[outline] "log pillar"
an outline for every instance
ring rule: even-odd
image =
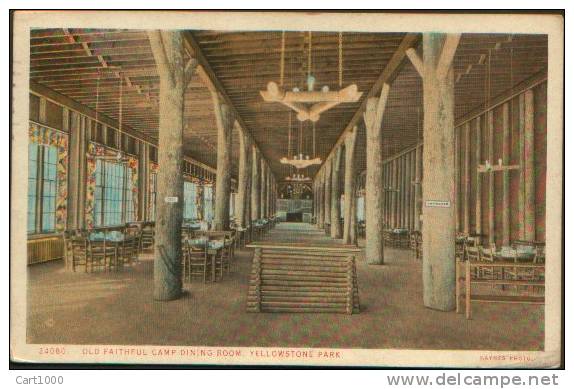
[[[523,153],[524,163],[523,168],[524,172],[523,176],[524,188],[524,239],[530,241],[535,241],[535,227],[536,192],[535,181],[535,157],[534,153],[535,149],[534,140],[534,94],[532,88],[524,93],[524,146]]]
[[[322,169],[319,174],[318,181],[318,222],[317,224],[319,229],[323,229],[324,227],[324,214],[325,216],[324,209],[324,169]]]
[[[238,191],[236,197],[236,222],[242,227],[246,226],[246,222],[247,196],[250,177],[251,173],[249,161],[250,147],[250,142],[248,137],[242,129],[238,127],[239,131],[239,161],[238,184]]]
[[[412,212],[411,203],[411,190],[412,186],[411,181],[412,181],[411,172],[411,154],[410,152],[405,155],[405,162],[406,166],[405,173],[406,177],[405,178],[405,188],[406,192],[405,196],[406,198],[405,204],[406,210],[405,208],[406,227],[408,230],[412,230],[412,223],[411,216]]]
[[[86,185],[85,180],[87,161],[86,154],[88,150],[88,139],[83,122],[83,117],[78,113],[74,111],[69,111],[70,119],[70,127],[69,132],[70,136],[69,149],[69,166],[68,189],[67,220],[67,229],[81,229],[85,227],[85,203],[81,201],[85,196]],[[37,221],[41,220],[37,217]]]
[[[415,195],[414,208],[415,206],[414,214],[414,229],[417,231],[421,231],[421,222],[420,218],[421,214],[421,203],[422,181],[422,148],[418,145],[415,150],[415,183],[414,187]]]
[[[508,170],[504,170],[502,173],[502,220],[502,246],[510,246],[510,175]],[[503,133],[502,138],[502,157],[503,165],[508,165],[510,158],[510,121],[509,104],[505,103],[502,108],[502,129]]]
[[[355,155],[355,147],[358,128],[355,126],[352,131],[348,132],[345,137],[345,165],[344,188],[344,224],[343,239],[345,244],[354,244],[355,242],[353,238],[356,238],[354,232],[355,228],[353,215],[355,211],[354,203],[355,187],[354,189],[355,169],[354,163]]]
[[[488,236],[489,244],[495,244],[495,192],[494,173],[492,170],[488,172]],[[487,122],[486,120],[488,141],[487,145],[488,151],[488,159],[491,164],[495,165],[494,156],[494,112],[491,110],[487,112]]]
[[[217,174],[215,196],[215,209],[212,229],[216,231],[224,231],[229,230],[229,220],[231,188],[231,142],[232,130],[234,121],[232,112],[230,108],[217,93],[212,93],[217,127]]]
[[[385,83],[382,88],[381,94],[380,98],[372,97],[367,100],[366,109],[364,116],[364,121],[366,126],[367,140],[367,161],[365,195],[366,213],[366,245],[365,256],[368,264],[384,264],[384,244],[383,240],[384,224],[384,213],[383,209],[384,187],[382,180],[383,159],[382,140],[382,119],[391,85]]]
[[[479,237],[479,245],[481,241],[482,227],[482,175],[477,173],[476,176],[476,185],[475,208],[475,232]],[[481,161],[482,153],[482,139],[481,118],[480,116],[476,118],[475,125],[475,166],[478,166],[485,161]]]
[[[328,159],[325,163],[325,175],[324,184],[325,188],[324,197],[324,224],[325,229],[331,224],[331,189],[332,181],[331,183],[332,165],[332,161]],[[328,235],[331,231],[325,230],[325,231]]]
[[[252,145],[252,161],[251,196],[251,220],[256,220],[260,219],[260,198],[261,186],[260,175],[261,165],[259,153],[255,145]]]
[[[454,73],[452,62],[461,34],[423,33],[423,54],[422,65],[424,116],[424,141],[423,158],[424,180],[432,184],[423,186],[423,206],[424,222],[422,230],[423,250],[423,298],[425,307],[446,311],[455,309],[455,237],[456,217],[455,213],[454,136]]]
[[[150,186],[149,182],[150,178],[149,165],[150,167],[149,150],[149,144],[144,142],[139,142],[138,163],[138,217],[140,221],[148,221],[150,217],[149,213],[150,205]]]
[[[155,237],[154,284],[154,300],[172,300],[180,297],[182,286],[181,261],[181,227],[183,215],[183,177],[182,172],[183,162],[184,94],[190,75],[195,70],[194,66],[186,72],[183,54],[184,50],[182,33],[178,31],[155,31],[147,32],[160,79],[159,126],[157,189],[157,195]]]
[[[340,168],[342,151],[340,145],[335,152],[332,162],[333,163],[332,170],[332,177],[331,184],[332,182],[331,197],[331,237],[339,240],[342,236],[341,222],[340,224],[341,215],[340,198],[341,198],[340,183]]]
[[[264,159],[260,158],[261,166],[260,189],[261,193],[260,196],[260,216],[262,219],[267,217],[266,199],[267,195],[267,177],[268,173],[267,170],[267,166]]]
[[[267,188],[266,192],[267,196],[265,198],[265,204],[266,202],[265,208],[267,211],[267,217],[271,217],[271,190],[272,192],[271,185],[271,169],[268,164],[267,167]]]
[[[466,236],[470,233],[470,149],[470,122],[467,122],[464,127],[465,138],[464,151],[464,182],[463,186],[464,200],[463,204],[464,210],[463,209],[464,217],[464,232]]]
[[[397,176],[398,173],[397,168],[397,160],[393,159],[391,163],[392,164],[391,173],[391,179],[392,185],[390,194],[391,196],[391,228],[397,228],[397,208],[398,210],[397,203],[398,194],[397,190],[398,188],[397,181],[398,183]]]

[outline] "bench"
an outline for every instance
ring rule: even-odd
[[[537,287],[543,289],[545,285],[543,278],[544,270],[544,265],[532,263],[496,262],[476,262],[468,260],[464,261],[458,260],[456,264],[456,312],[461,314],[461,299],[465,300],[465,312],[467,320],[471,318],[471,302],[492,303],[511,303],[534,304],[540,305],[545,303],[545,295],[474,294],[472,291],[472,285],[481,285],[500,286],[503,288],[506,286],[516,286]],[[508,279],[504,278],[505,269],[512,269],[515,274],[513,278]],[[502,278],[494,277],[495,274],[502,275]],[[539,276],[531,276],[538,272]],[[520,277],[521,273],[527,277]],[[489,274],[490,278],[483,276]]]
[[[284,244],[275,246],[261,246],[255,247],[247,303],[247,312],[276,312],[297,313],[309,312],[320,313],[343,313],[348,314],[359,313],[360,309],[357,278],[355,262],[356,247],[349,248],[304,247]]]

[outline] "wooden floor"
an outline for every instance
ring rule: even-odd
[[[517,304],[473,305],[473,320],[467,320],[461,315],[430,310],[422,306],[422,284],[421,265],[408,250],[387,249],[385,266],[369,266],[360,255],[357,264],[361,310],[359,315],[327,314],[308,314],[246,313],[246,301],[252,254],[251,249],[237,251],[237,260],[234,273],[224,281],[213,284],[196,283],[185,285],[186,293],[183,298],[170,302],[155,302],[152,298],[153,264],[151,256],[144,258],[139,264],[120,273],[99,273],[91,274],[66,272],[60,262],[29,266],[28,320],[27,337],[28,343],[188,345],[223,346],[271,346],[357,348],[466,349],[501,350],[543,350],[544,328],[544,307]],[[327,244],[334,242],[312,226],[294,223],[282,223],[265,238],[266,242],[273,240]]]

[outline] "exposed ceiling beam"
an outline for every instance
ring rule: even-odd
[[[333,146],[315,175],[315,178],[334,152],[344,141],[346,134],[362,119],[368,98],[373,97],[381,90],[384,84],[391,84],[396,77],[405,59],[407,50],[416,46],[420,39],[421,35],[417,33],[407,33],[402,40],[399,46],[366,96],[365,95],[360,106],[353,116],[350,121],[340,135],[337,141]]]
[[[248,135],[252,143],[261,151],[261,148],[253,136],[251,132],[230,99],[225,89],[215,74],[206,58],[203,54],[199,45],[195,39],[189,31],[183,32],[184,41],[184,45],[190,57],[195,57],[198,62],[197,73],[201,79],[205,82],[207,88],[219,92],[224,102],[231,108],[236,120],[240,126]],[[266,164],[270,165],[269,160]]]
[[[101,112],[96,113],[96,111],[85,105],[80,103],[75,100],[41,84],[33,80],[29,80],[29,88],[30,92],[47,99],[59,105],[65,106],[72,110],[89,117],[95,120],[97,116],[99,122],[115,129],[119,129],[119,123],[114,119]],[[122,132],[138,140],[152,145],[158,148],[158,141],[142,132],[122,124]],[[184,160],[201,167],[210,172],[215,173],[216,169],[208,165],[189,156],[185,156]]]

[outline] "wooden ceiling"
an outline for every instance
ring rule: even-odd
[[[146,137],[157,140],[159,80],[146,32],[133,30],[73,29],[32,29],[30,43],[30,79],[114,119],[119,120],[120,80],[123,84],[122,108],[122,123]],[[186,37],[202,54],[213,75],[217,79],[279,179],[289,174],[289,169],[278,160],[287,154],[289,117],[289,110],[281,104],[264,102],[259,93],[269,81],[280,82],[281,32],[250,32],[188,31]],[[484,105],[488,96],[493,98],[529,78],[547,71],[547,37],[543,35],[463,34],[454,59],[456,104],[456,119]],[[409,61],[405,59],[392,85],[383,122],[385,157],[417,142],[422,135],[422,81]],[[353,33],[343,33],[343,86],[355,83],[366,96],[405,37],[404,33]],[[215,168],[217,136],[211,96],[205,82],[196,75],[187,90],[185,117],[187,124],[184,137],[186,155]],[[312,36],[311,69],[319,87],[326,85],[332,90],[339,90],[338,33],[314,32]],[[324,159],[361,105],[360,101],[355,103],[344,103],[322,114],[316,125],[316,155]],[[309,33],[289,30],[286,34],[284,86],[287,90],[295,87],[304,88],[308,62]],[[312,128],[310,122],[305,122],[302,129],[304,153],[312,154]],[[360,169],[365,167],[365,135],[361,131],[358,141],[358,162]],[[237,174],[238,135],[234,130],[232,155],[235,175]],[[294,151],[298,142],[299,122],[292,116],[292,134]],[[312,177],[317,169],[312,168],[306,173]]]

